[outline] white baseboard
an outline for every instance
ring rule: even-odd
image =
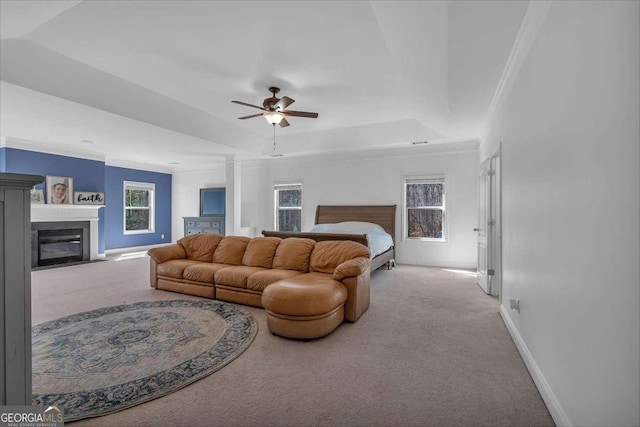
[[[506,307],[501,304],[500,309],[501,316],[532,377],[553,419],[557,426],[573,426],[569,418],[561,406],[558,400],[533,357],[523,339],[509,315]]]
[[[149,250],[149,249],[157,247],[165,246],[169,243],[161,243],[163,244],[158,244],[142,246],[133,247],[117,248],[106,250],[105,251],[106,255],[122,253],[129,252],[136,252]]]

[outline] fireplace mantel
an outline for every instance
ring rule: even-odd
[[[52,222],[75,221],[90,221],[90,260],[98,259],[98,240],[99,236],[98,225],[98,213],[99,209],[104,207],[104,205],[83,205],[31,204],[31,222]]]
[[[47,204],[31,204],[31,222],[57,221],[78,220],[85,220],[98,219],[98,209],[103,207],[106,205],[69,205]]]

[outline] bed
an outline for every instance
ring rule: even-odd
[[[336,206],[318,205],[316,211],[315,222],[317,229],[324,231],[327,227],[317,225],[336,224],[346,222],[366,222],[379,225],[390,237],[390,245],[384,249],[376,248],[376,255],[372,257],[370,266],[372,271],[384,265],[390,268],[395,265],[395,252],[394,248],[395,236],[395,223],[396,205],[353,205],[349,206],[343,205]],[[336,240],[352,240],[363,244],[372,250],[372,246],[367,233],[361,232],[362,228],[357,226],[355,232],[347,232],[348,223],[338,227],[341,232],[317,232],[313,231],[305,232],[284,232],[263,230],[262,235],[284,238],[294,237],[309,238],[317,241]]]

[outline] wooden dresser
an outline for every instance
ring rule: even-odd
[[[218,216],[196,217],[183,217],[184,221],[184,236],[189,236],[189,235],[206,233],[219,234],[225,234],[225,217],[223,214]]]

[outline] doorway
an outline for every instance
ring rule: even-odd
[[[479,285],[485,293],[500,298],[502,278],[501,225],[501,145],[494,155],[481,163],[478,178],[478,226],[475,230],[478,237],[477,249],[478,253],[477,280]]]

